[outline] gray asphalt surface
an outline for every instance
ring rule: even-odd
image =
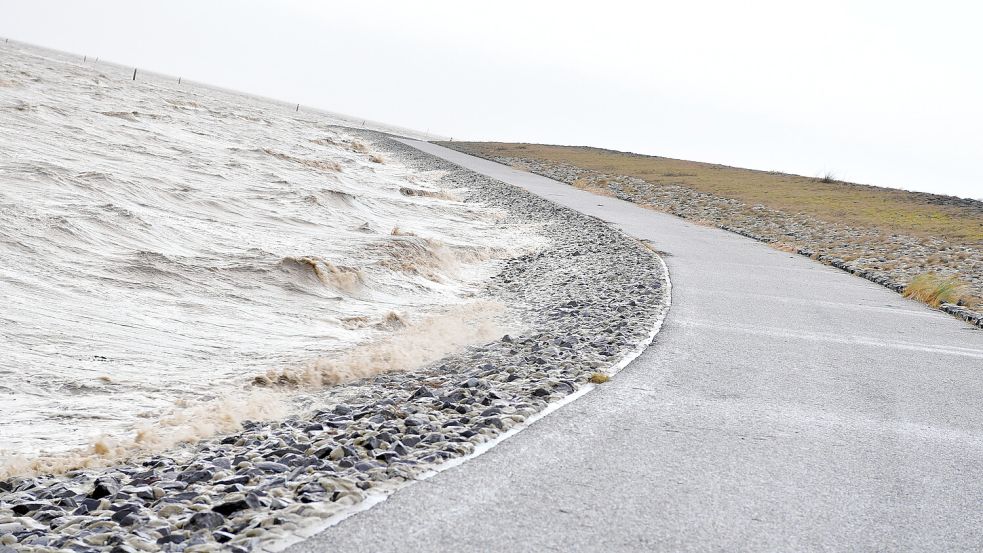
[[[293,547],[290,551],[714,551],[889,550],[924,551],[983,550],[983,334],[969,325],[854,276],[718,229],[708,228],[430,144],[408,141],[411,145],[610,222],[664,251],[673,283],[673,307],[654,345],[615,378],[476,459],[395,493],[389,500]]]

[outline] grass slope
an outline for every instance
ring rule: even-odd
[[[752,170],[713,164],[642,155],[588,147],[560,146],[508,143],[454,142],[445,145],[487,157],[506,156],[569,164],[599,172],[637,177],[654,184],[670,184],[686,186],[701,192],[738,200],[750,205],[761,205],[781,211],[811,215],[818,219],[912,235],[939,237],[960,244],[983,244],[983,203],[977,201],[842,182],[829,178],[814,178],[782,173]]]

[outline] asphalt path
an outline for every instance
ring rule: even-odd
[[[653,346],[613,379],[467,463],[400,490],[384,502],[292,547],[290,551],[800,551],[804,550],[923,551],[983,550],[983,331],[860,278],[722,230],[709,228],[424,142],[405,141],[412,146],[604,220],[664,252],[673,284],[673,306]]]

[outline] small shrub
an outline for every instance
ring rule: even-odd
[[[601,372],[594,372],[590,377],[589,381],[594,384],[602,384],[608,382],[610,378],[609,376]]]
[[[799,248],[795,245],[787,242],[778,241],[769,243],[770,246],[775,249],[784,252],[793,254],[797,254],[799,252]]]
[[[820,182],[827,183],[833,183],[837,182],[835,174],[833,172],[827,171],[820,178]]]
[[[588,189],[591,186],[588,180],[582,177],[576,179],[572,182],[572,186],[579,189],[584,190]]]
[[[588,179],[581,177],[571,182],[573,187],[598,195],[609,197],[614,197],[614,193],[608,189],[593,183]],[[604,182],[607,182],[605,178]]]
[[[934,307],[938,307],[941,303],[950,303],[970,307],[974,307],[978,301],[969,293],[969,285],[954,276],[944,276],[933,273],[926,273],[917,276],[908,284],[904,291],[904,296],[921,301]]]

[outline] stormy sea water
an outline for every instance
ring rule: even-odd
[[[535,232],[502,224],[501,211],[459,200],[454,190],[440,188],[438,175],[418,172],[387,158],[341,117],[144,73],[133,82],[130,70],[12,43],[0,45],[0,386],[0,473],[13,474],[46,465],[45,459],[159,448],[234,428],[242,419],[279,417],[293,409],[291,390],[336,384],[384,370],[408,369],[433,361],[449,351],[491,338],[502,331],[501,307],[475,296],[502,259],[541,247]]]

